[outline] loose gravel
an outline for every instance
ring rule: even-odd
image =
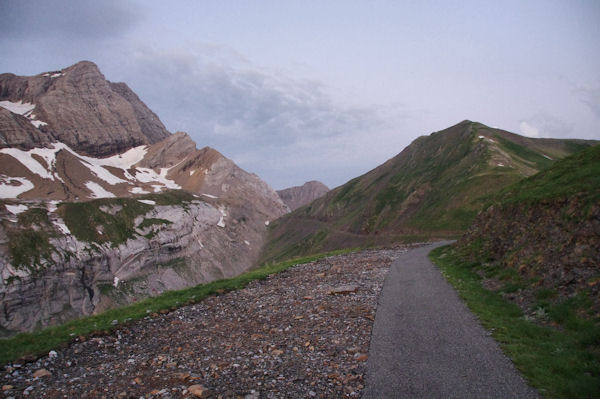
[[[47,356],[29,364],[8,364],[2,368],[2,393],[3,397],[68,398],[288,398],[325,398],[360,397],[363,389],[372,327],[379,293],[392,261],[404,251],[404,247],[385,250],[371,250],[330,257],[304,265],[299,265],[260,281],[251,282],[245,289],[207,298],[203,302],[161,315],[150,315],[142,320],[122,326],[109,335],[89,338],[80,337],[66,349],[53,351]]]

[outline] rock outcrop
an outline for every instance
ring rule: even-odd
[[[28,114],[28,119],[53,141],[58,141],[66,144],[74,150],[86,155],[101,157],[117,154],[136,146],[155,143],[168,137],[169,133],[156,115],[144,105],[134,93],[123,83],[112,83],[106,80],[95,64],[86,60],[60,71],[48,72],[29,77],[18,76],[8,73],[0,75],[0,106],[10,109],[14,109],[24,105],[30,105],[31,109]],[[24,140],[25,134],[15,135],[7,135],[3,132],[6,143],[2,143],[4,147],[35,148],[39,143],[35,140]]]
[[[276,191],[284,203],[293,211],[325,195],[329,190],[329,188],[319,181],[310,181],[300,186],[298,186]]]
[[[275,191],[255,175],[243,170],[212,148],[197,149],[193,140],[185,133],[169,134],[160,121],[125,84],[107,82],[93,63],[81,62],[67,69],[27,78],[4,74],[0,78],[0,336],[56,324],[83,315],[87,315],[163,292],[240,274],[254,265],[261,249],[269,222],[289,211]]]

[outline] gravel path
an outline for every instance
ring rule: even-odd
[[[110,335],[80,339],[67,348],[28,364],[9,364],[0,369],[0,397],[57,398],[245,398],[326,398],[359,397],[363,389],[369,343],[379,293],[392,261],[406,250],[365,251],[333,257],[294,267],[265,280],[252,282],[244,289],[209,298],[195,305],[184,307],[165,315],[150,315],[144,319],[121,327]]]
[[[443,244],[437,244],[410,250],[394,262],[387,276],[379,301],[371,340],[367,370],[367,385],[363,393],[364,399],[395,398],[535,398],[538,394],[525,383],[510,360],[503,354],[498,346],[427,257],[430,250]]]

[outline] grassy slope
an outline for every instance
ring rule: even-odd
[[[495,241],[497,237],[487,237],[477,233],[478,239],[468,245],[439,248],[430,255],[472,310],[480,319],[527,379],[547,397],[556,398],[577,398],[596,397],[600,389],[600,321],[594,311],[594,304],[585,288],[567,299],[559,301],[549,301],[556,293],[555,289],[539,288],[539,278],[522,276],[514,269],[501,267],[497,262],[489,263],[489,257],[481,247],[481,243],[487,240]],[[579,205],[584,208],[600,203],[600,145],[581,151],[554,164],[547,169],[529,178],[522,180],[500,192],[494,202],[496,208],[517,206],[519,208],[534,207],[539,204],[560,203],[566,198],[577,198]],[[525,315],[518,306],[503,299],[502,294],[514,292],[518,290],[534,292],[534,314]],[[498,278],[502,285],[495,291],[486,290],[481,284],[484,278]],[[507,248],[506,257],[519,248]],[[539,246],[544,247],[545,243],[539,242]],[[578,224],[584,221],[570,221]],[[559,219],[555,223],[565,223]]]
[[[465,121],[448,129],[417,139],[397,156],[371,171],[331,191],[327,195],[300,209],[275,221],[270,228],[269,240],[263,252],[262,260],[283,259],[291,255],[300,255],[350,246],[380,244],[398,241],[415,241],[445,237],[456,238],[465,231],[492,194],[552,164],[554,159],[558,159],[590,144],[583,141],[573,140],[530,139],[472,122]],[[504,160],[503,166],[498,166],[496,159]],[[480,139],[479,136],[484,136],[494,141]]]
[[[491,331],[492,335],[500,344],[503,350],[532,385],[548,398],[594,398],[600,391],[600,327],[592,321],[581,319],[576,315],[590,305],[582,298],[574,298],[568,302],[556,305],[548,310],[548,317],[562,328],[545,327],[530,321],[516,305],[503,299],[501,293],[511,289],[507,286],[498,292],[489,291],[481,286],[482,277],[476,272],[484,269],[483,263],[470,261],[458,250],[451,247],[443,247],[431,252],[430,256],[470,308],[479,318],[484,326]]]
[[[62,325],[48,328],[31,333],[22,333],[12,338],[0,340],[0,365],[25,357],[33,358],[44,355],[51,350],[67,344],[77,337],[93,334],[106,333],[118,326],[113,325],[113,319],[120,323],[126,323],[133,320],[137,320],[174,309],[186,305],[196,303],[209,296],[243,288],[251,281],[265,279],[270,275],[284,270],[298,264],[311,262],[317,259],[350,251],[346,250],[314,255],[272,265],[266,265],[233,278],[216,281],[177,291],[170,291],[156,297],[152,297],[130,305],[107,311],[101,314],[73,320]]]
[[[547,169],[504,190],[500,195],[500,204],[524,203],[531,204],[536,202],[564,197],[569,197],[583,192],[588,202],[600,202],[600,145],[583,150],[564,159]]]

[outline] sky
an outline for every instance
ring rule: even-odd
[[[531,137],[600,139],[600,0],[437,1],[269,0],[244,1],[62,0],[0,0],[0,72],[30,75],[61,69],[82,60],[94,61],[108,80],[127,83],[160,118],[170,132],[186,131],[200,147],[211,146],[276,189],[298,185],[317,179],[333,188],[372,169],[402,151],[412,140],[469,119]]]

